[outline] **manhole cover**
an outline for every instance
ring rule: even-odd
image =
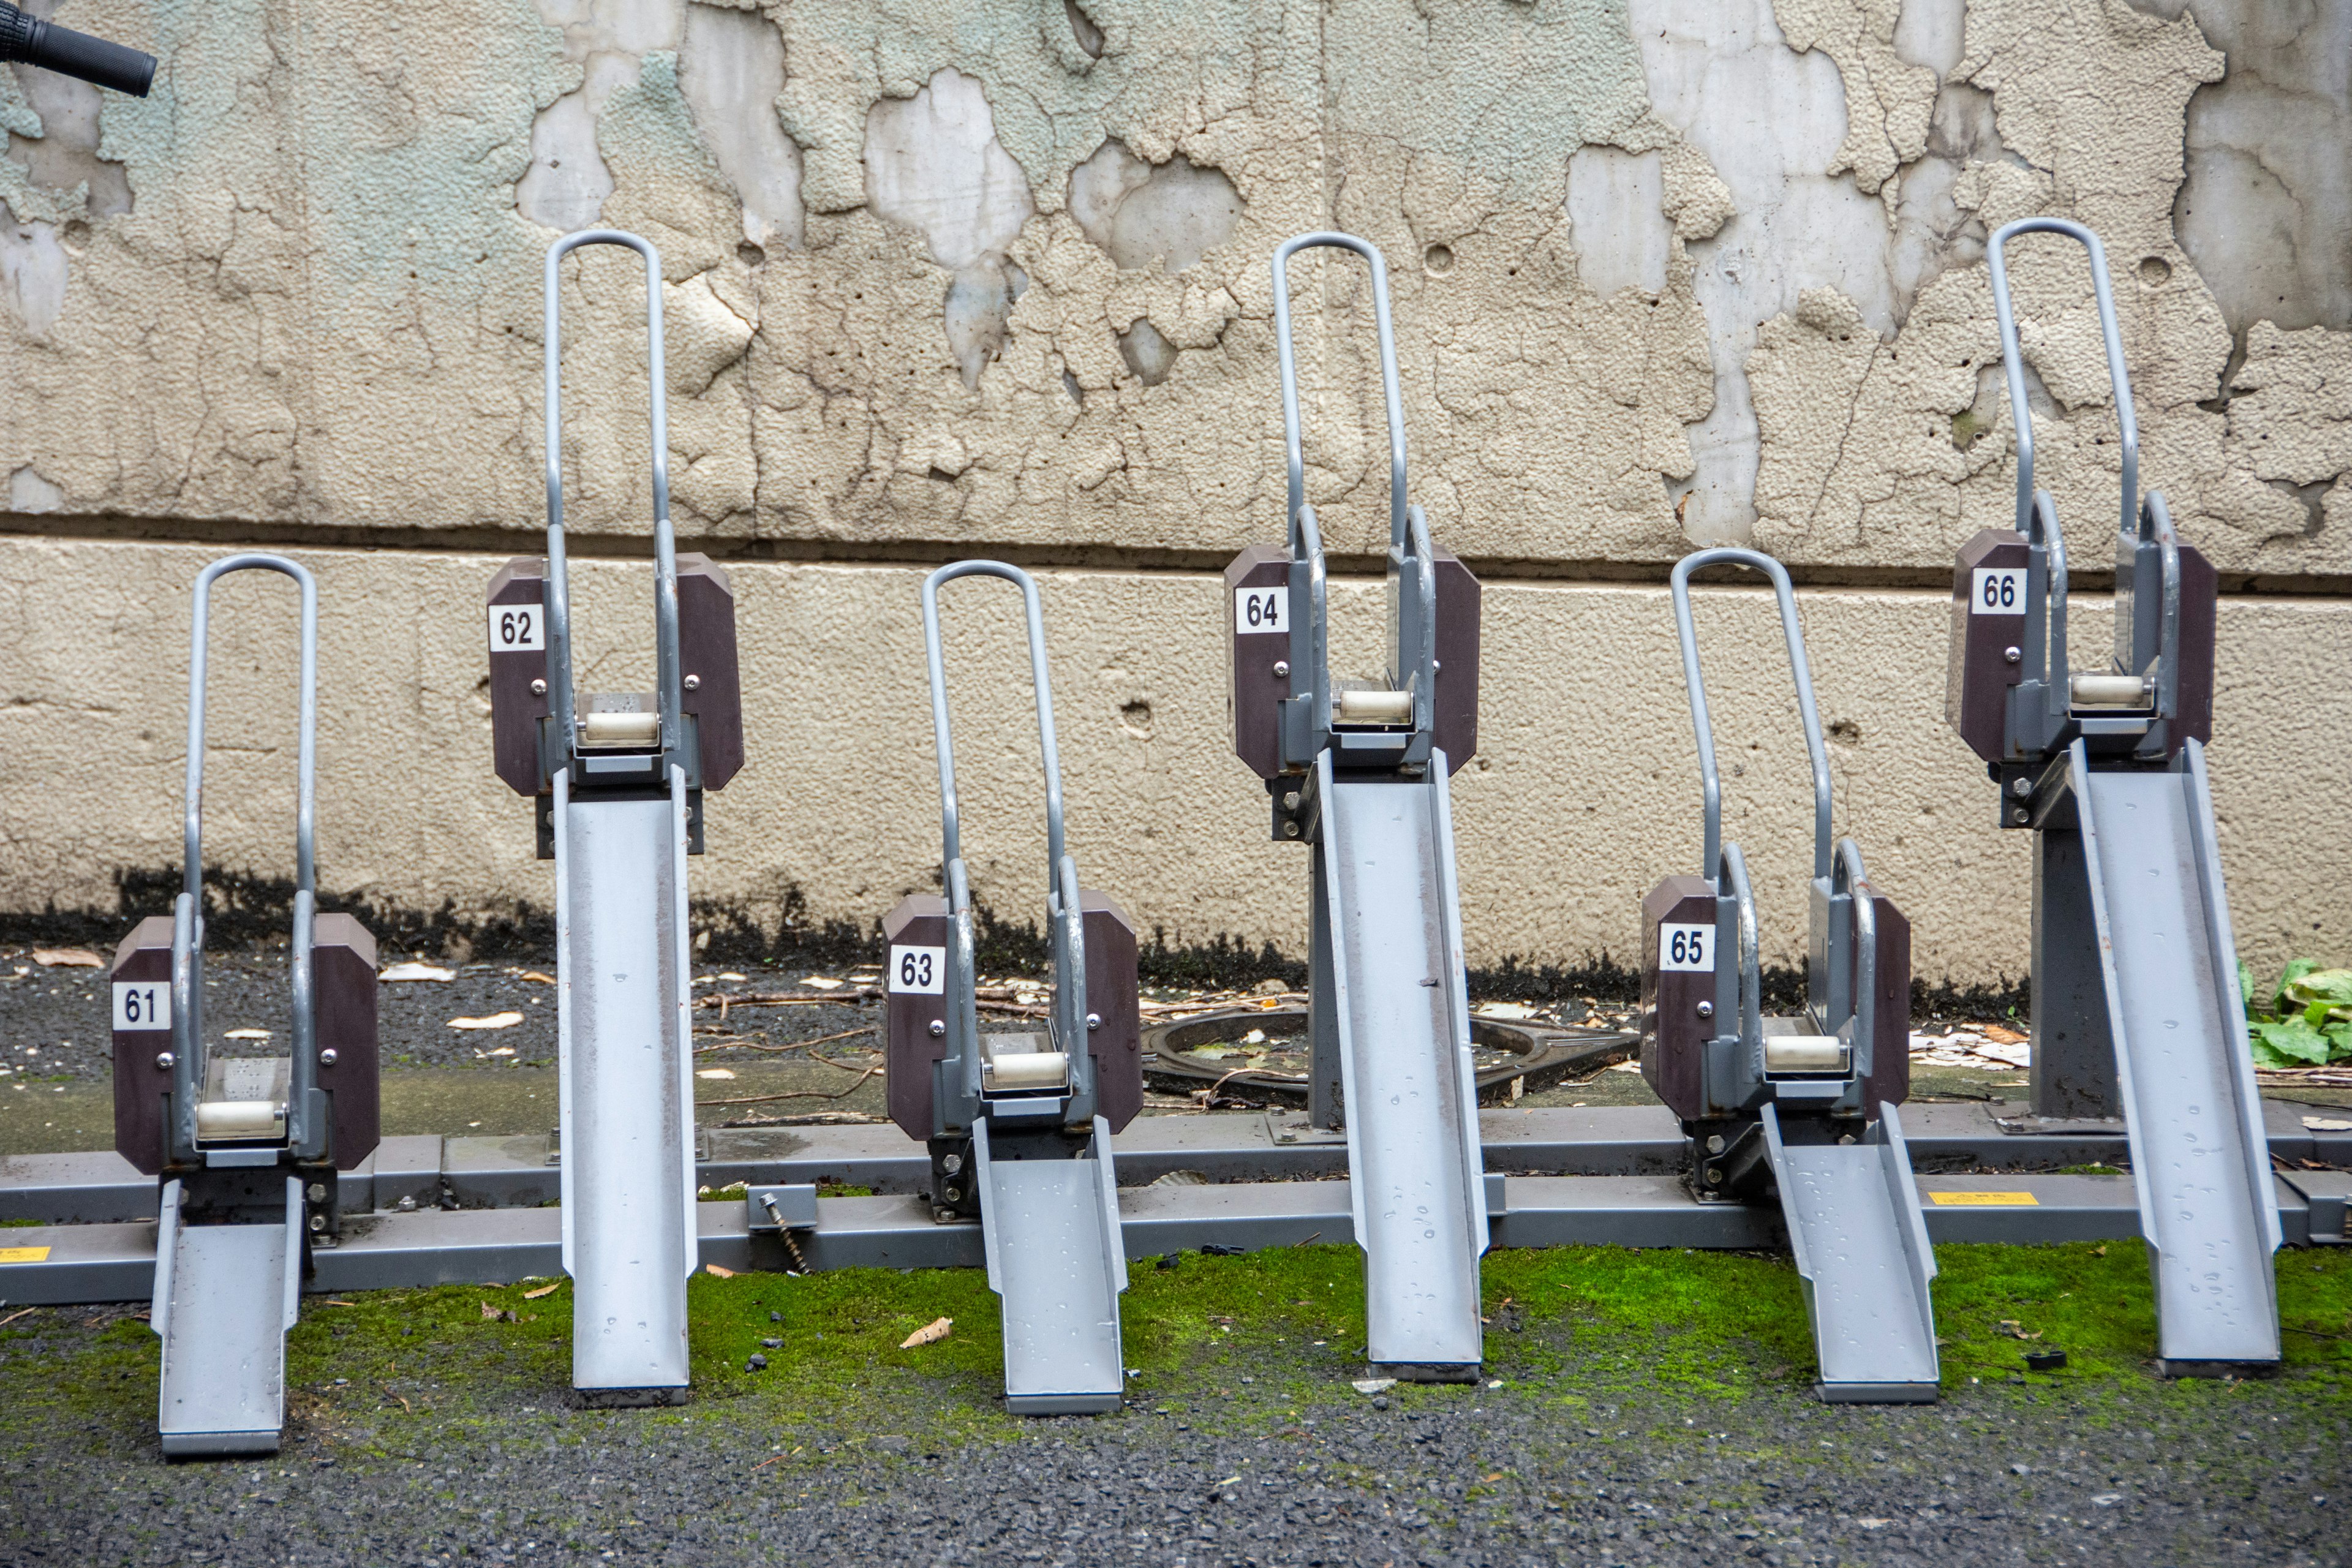
[[[1302,1007],[1237,1007],[1145,1026],[1140,1039],[1146,1082],[1165,1092],[1188,1093],[1214,1087],[1223,1095],[1288,1105],[1307,1104],[1310,1052],[1308,1011]],[[1474,1016],[1471,1033],[1475,1080],[1480,1104],[1507,1103],[1514,1079],[1521,1080],[1521,1092],[1532,1092],[1637,1055],[1640,1041],[1634,1032],[1521,1023]]]

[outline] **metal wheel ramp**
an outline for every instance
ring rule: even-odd
[[[1883,1101],[1879,1118],[1860,1144],[1787,1145],[1773,1105],[1761,1110],[1768,1151],[1816,1346],[1820,1397],[1831,1403],[1934,1403],[1940,1373],[1929,1285],[1937,1271],[1896,1109]]]
[[[1096,1414],[1118,1409],[1124,1390],[1118,1299],[1129,1285],[1108,1121],[1098,1116],[1084,1158],[1016,1160],[992,1157],[987,1119],[976,1121],[973,1131],[986,1268],[990,1287],[1001,1298],[1007,1408],[1021,1415]]]
[[[163,1450],[168,1458],[275,1453],[279,1449],[284,1406],[285,1335],[298,1321],[301,1279],[304,1205],[300,1181],[288,1176],[285,1223],[187,1224],[182,1215],[182,1183],[167,1182],[160,1206],[151,1326],[163,1342],[158,1424]]]
[[[556,781],[560,1100],[564,1147],[561,1164],[564,1268],[574,1281],[573,1384],[586,1400],[655,1402],[681,1395],[688,1381],[686,1281],[696,1267],[693,1142],[685,1121],[691,1097],[684,781],[675,768],[668,799],[574,799],[562,774]]]
[[[2235,954],[2201,746],[2192,738],[2168,770],[2092,770],[2081,741],[2070,748],[2070,782],[2076,802],[2141,1219],[2156,1287],[2160,1361],[2174,1374],[2243,1369],[2246,1363],[2276,1363],[2281,1352],[2273,1256],[2282,1238],[2243,1012],[2238,1001]]]
[[[1356,1237],[1365,1255],[1368,1361],[1399,1375],[1449,1379],[1475,1377],[1483,1354],[1478,1265],[1488,1237],[1456,900],[1446,773],[1441,753],[1422,780],[1335,779],[1328,752],[1317,762],[1322,825],[1318,868],[1331,903],[1329,934]]]

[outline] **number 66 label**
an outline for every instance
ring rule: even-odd
[[[2026,614],[2027,572],[2024,568],[1996,568],[1980,567],[1973,569],[1970,597],[1970,614],[2020,616]]]
[[[112,984],[112,1029],[119,1031],[164,1030],[171,1026],[170,983],[160,981],[116,982]]]
[[[1660,926],[1658,968],[1663,971],[1710,972],[1715,968],[1714,948],[1717,933],[1715,926],[1704,924],[1664,924]]]
[[[945,948],[934,946],[895,945],[890,949],[887,988],[893,994],[942,994],[944,991]]]

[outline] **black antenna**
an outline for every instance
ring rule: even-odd
[[[0,61],[23,62],[131,95],[143,97],[148,95],[158,63],[153,56],[58,26],[0,0]]]

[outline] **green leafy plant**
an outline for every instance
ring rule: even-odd
[[[2240,986],[2248,1014],[2251,1050],[2257,1066],[2277,1068],[2324,1065],[2352,1060],[2352,969],[2324,969],[2313,959],[2289,961],[2269,995],[2258,1004],[2252,970],[2242,962],[2239,965]]]

